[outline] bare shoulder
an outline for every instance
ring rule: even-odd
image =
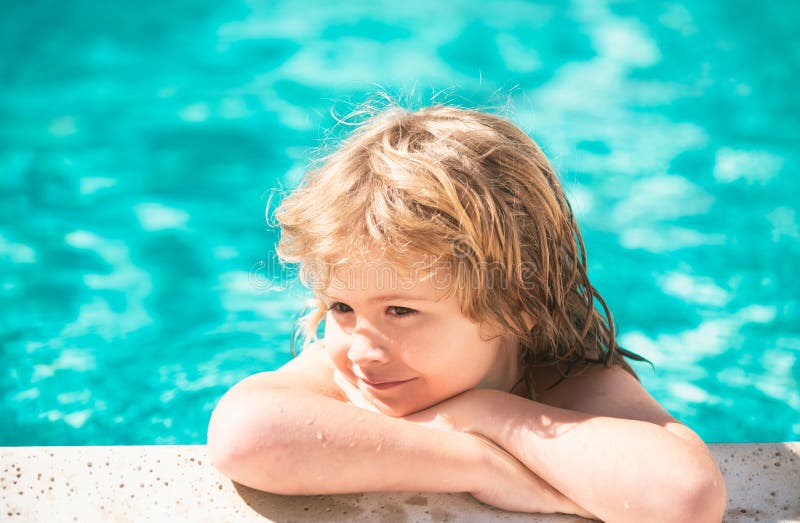
[[[637,379],[620,366],[605,367],[601,365],[588,365],[579,369],[576,374],[564,379],[557,385],[541,394],[539,401],[556,407],[613,417],[658,421],[670,416],[647,391]],[[553,368],[555,375],[551,377],[561,378]]]
[[[543,392],[537,400],[555,407],[603,416],[643,421],[653,423],[686,440],[696,443],[703,441],[691,429],[672,416],[645,388],[640,381],[620,365],[605,367],[601,365],[590,365],[579,373],[562,381],[550,390]],[[560,376],[555,369],[544,373],[550,379],[556,381]]]
[[[326,354],[322,345],[322,341],[318,341],[303,349],[298,356],[292,359],[275,371],[260,372],[247,377],[239,382],[231,388],[230,392],[269,388],[283,388],[305,390],[341,400],[345,400],[340,388],[333,382],[333,374],[334,368]]]

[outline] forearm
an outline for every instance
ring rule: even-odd
[[[711,457],[655,424],[639,421],[591,415],[558,408],[497,391],[481,391],[487,404],[493,405],[487,416],[477,420],[476,429],[502,446],[543,479],[590,512],[605,521],[615,522],[654,521],[679,521],[686,516],[686,500],[698,495],[696,490],[707,487],[705,480],[692,472],[717,468]],[[701,514],[694,514],[690,519],[700,522]]]
[[[220,414],[225,408],[221,401],[212,418],[209,429],[209,452],[215,454],[214,465],[233,480],[256,489],[283,494],[330,494],[375,491],[407,491],[452,492],[471,491],[479,485],[487,451],[475,436],[458,432],[446,433],[358,408],[331,398],[304,391],[284,389],[249,390],[246,402],[238,398],[238,405],[248,405],[238,414]]]

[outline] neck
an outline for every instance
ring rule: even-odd
[[[520,381],[523,375],[521,370],[519,354],[519,345],[516,339],[506,339],[505,336],[500,349],[500,354],[490,374],[484,381],[483,386],[478,385],[478,388],[490,388],[504,391],[513,394],[527,397],[527,393],[524,381]]]

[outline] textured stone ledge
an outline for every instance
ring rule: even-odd
[[[538,516],[498,511],[477,502],[467,494],[386,493],[327,496],[278,496],[257,491],[231,482],[209,465],[204,445],[184,446],[30,447],[0,447],[0,521],[173,521],[209,522],[232,521],[242,522],[269,521],[379,521],[389,523],[411,521],[481,521],[570,522],[587,521],[579,517],[557,516]],[[762,444],[713,444],[710,448],[725,474],[729,497],[725,522],[777,522],[800,521],[800,442]]]

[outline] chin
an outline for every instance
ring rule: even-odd
[[[372,403],[382,414],[390,417],[401,418],[427,409],[438,403],[440,401],[431,401],[420,404],[407,404],[395,405],[379,402]]]
[[[393,406],[384,404],[375,405],[375,407],[383,414],[390,417],[400,418],[406,416],[415,412],[423,409],[417,409],[412,407],[404,406]]]

